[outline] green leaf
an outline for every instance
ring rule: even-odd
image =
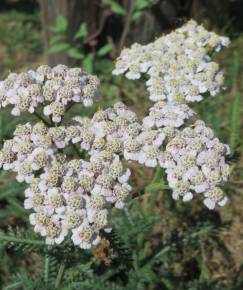
[[[13,212],[14,216],[20,218],[21,218],[26,221],[28,221],[28,215],[27,211],[26,211],[21,203],[15,198],[10,198],[9,200],[8,198],[9,205],[7,207],[8,210]]]
[[[67,30],[68,26],[68,22],[67,18],[61,15],[60,15],[56,18],[56,22],[54,27],[53,25],[50,29],[52,32],[59,33],[65,33]]]
[[[4,217],[14,216],[14,212],[12,210],[8,209],[1,209],[0,214],[0,218],[6,218]]]
[[[161,182],[155,183],[148,185],[145,189],[146,192],[151,192],[163,190],[168,189],[170,189],[170,187],[164,184],[163,181]]]
[[[93,65],[94,55],[91,53],[87,55],[84,59],[82,64],[83,66],[83,68],[86,72],[91,73],[93,72]]]
[[[97,55],[99,56],[103,56],[107,54],[112,50],[113,46],[113,44],[109,43],[105,45],[98,50]]]
[[[82,53],[81,54],[77,48],[71,48],[67,51],[67,55],[71,58],[76,59],[83,59],[84,57],[84,55]]]
[[[210,279],[210,271],[205,260],[204,262],[202,258],[202,261],[199,261],[200,268],[201,269],[200,280],[207,281]],[[197,259],[199,260],[199,258]]]
[[[51,38],[50,43],[51,46],[55,44],[64,38],[63,37],[62,35],[57,35],[55,36],[54,36]]]
[[[30,238],[26,237],[27,238],[21,237],[15,236],[15,235],[2,232],[0,232],[0,241],[3,242],[13,242],[21,244],[39,245],[45,245],[45,242],[43,240],[39,240],[33,239],[33,237]]]
[[[79,29],[76,33],[74,37],[75,40],[81,38],[85,38],[88,34],[87,24],[86,23],[82,23],[79,28]]]
[[[135,9],[137,10],[141,10],[146,8],[150,6],[152,3],[153,2],[155,1],[151,0],[153,1],[149,0],[137,0],[135,5]]]
[[[166,209],[170,209],[172,205],[172,200],[171,195],[170,193],[165,191],[164,193],[163,191],[162,203],[163,201],[163,207]]]
[[[110,75],[110,73],[112,70],[114,66],[113,62],[109,59],[107,58],[98,58],[100,59],[96,59],[95,66],[96,71],[102,71],[104,75],[105,74]],[[108,90],[104,91],[107,92],[107,91]]]
[[[137,11],[133,13],[132,18],[133,20],[137,20],[138,19],[142,16],[142,12],[141,11]]]
[[[6,199],[17,196],[20,196],[23,192],[26,186],[22,184],[17,184],[19,183],[12,182],[12,186],[8,186],[0,188],[0,200],[2,199]]]
[[[49,48],[48,53],[52,54],[53,53],[60,53],[66,51],[70,48],[70,45],[67,43],[58,43],[56,44],[55,44]]]
[[[126,14],[126,10],[119,4],[113,0],[103,0],[103,3],[108,6],[109,6],[112,11],[117,14],[120,15],[124,16]]]
[[[147,9],[155,4],[156,4],[157,1],[155,0],[137,0],[135,4],[134,10],[133,12],[132,19],[135,20],[139,19],[142,15],[145,9]]]
[[[21,281],[17,282],[19,281],[15,282],[9,284],[2,289],[5,290],[12,290],[21,289],[19,288],[22,284],[22,282]]]

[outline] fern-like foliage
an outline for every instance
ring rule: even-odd
[[[1,244],[0,253],[5,251],[18,253],[17,259],[29,253],[36,252],[41,262],[39,270],[34,273],[30,274],[30,269],[24,270],[19,262],[20,267],[15,267],[11,277],[5,281],[1,290],[76,290],[80,289],[91,290],[108,290],[160,289],[171,290],[175,289],[184,290],[199,290],[203,289],[216,290],[222,289],[227,290],[240,290],[243,282],[238,274],[233,285],[228,288],[218,284],[209,283],[210,279],[210,273],[205,256],[204,241],[209,240],[217,242],[217,235],[221,228],[209,221],[201,223],[197,222],[186,231],[176,227],[166,239],[161,239],[159,244],[149,242],[154,239],[154,225],[162,219],[164,215],[146,213],[139,202],[134,200],[126,210],[114,215],[114,231],[108,234],[104,232],[103,237],[108,240],[112,250],[111,265],[106,265],[90,251],[83,251],[73,245],[69,238],[59,246],[49,246],[32,231],[16,228],[0,233],[0,240]],[[185,249],[190,255],[190,264],[185,263],[184,270],[180,276],[176,275],[174,266],[183,259]],[[175,215],[185,215],[178,211]]]
[[[46,246],[44,241],[39,239],[39,238],[32,230],[28,230],[21,228],[14,228],[16,229],[9,228],[9,230],[5,232],[4,231],[0,231],[0,242],[7,247],[7,248],[12,249],[15,251],[25,252],[36,251],[41,249]]]

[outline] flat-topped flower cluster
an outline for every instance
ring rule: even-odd
[[[61,64],[55,67],[41,66],[35,71],[17,74],[10,74],[0,85],[0,106],[13,105],[12,114],[17,115],[27,111],[35,114],[42,120],[34,124],[28,123],[17,126],[12,139],[4,141],[0,153],[0,168],[16,172],[16,179],[20,182],[26,182],[24,207],[31,210],[30,221],[36,231],[46,238],[46,244],[60,244],[66,237],[70,236],[74,244],[86,249],[99,244],[103,230],[108,232],[112,230],[111,211],[114,208],[122,209],[131,196],[132,188],[128,182],[131,173],[122,160],[141,163],[148,167],[160,166],[166,171],[168,183],[172,190],[172,197],[177,200],[181,197],[183,201],[188,201],[199,195],[208,209],[213,209],[217,204],[222,206],[228,201],[221,188],[228,178],[230,170],[225,158],[230,152],[228,145],[222,144],[214,135],[212,130],[201,121],[195,121],[196,114],[188,105],[188,101],[199,101],[206,92],[215,95],[222,85],[223,78],[217,64],[211,61],[209,54],[228,44],[228,39],[207,31],[193,21],[189,21],[186,25],[146,46],[136,44],[130,49],[125,49],[116,63],[115,73],[125,73],[128,78],[139,78],[143,72],[151,77],[147,83],[151,99],[156,101],[142,121],[127,106],[120,102],[105,110],[100,109],[90,118],[83,116],[77,116],[64,121],[63,116],[73,103],[81,103],[85,106],[91,106],[98,93],[97,88],[99,84],[97,77],[86,74],[79,68],[69,68]]]
[[[139,79],[143,73],[149,76],[146,84],[149,94],[149,98],[153,101],[166,100],[169,102],[190,102],[201,101],[204,93],[208,93],[214,97],[219,91],[223,84],[223,74],[220,70],[218,64],[212,61],[210,55],[215,51],[219,51],[221,47],[230,45],[228,37],[221,37],[213,32],[209,32],[192,20],[180,28],[172,32],[157,39],[153,42],[146,45],[134,44],[129,48],[125,48],[117,59],[113,75],[125,74],[128,79]]]
[[[74,243],[82,248],[89,248],[100,241],[100,230],[111,231],[109,216],[111,207],[123,208],[125,202],[130,195],[131,187],[128,182],[131,170],[124,168],[119,156],[122,151],[122,136],[130,124],[134,124],[137,115],[127,109],[125,105],[119,103],[106,111],[98,111],[92,119],[76,117],[68,124],[56,127],[48,127],[42,122],[38,122],[33,126],[29,123],[16,127],[13,139],[5,141],[0,154],[0,165],[6,170],[10,169],[17,173],[16,177],[19,182],[25,181],[29,186],[25,191],[25,208],[35,210],[30,216],[30,221],[35,227],[35,231],[46,237],[46,242],[50,244],[61,243],[69,232]],[[90,157],[73,159],[62,151],[71,144],[76,144],[78,150],[88,150]]]
[[[160,165],[166,169],[168,183],[173,191],[172,195],[174,199],[178,199],[182,197],[184,201],[188,201],[192,199],[193,195],[201,193],[204,197],[204,203],[209,209],[213,209],[217,203],[222,207],[227,202],[227,198],[218,186],[219,185],[226,181],[230,172],[229,166],[225,161],[225,156],[230,154],[229,146],[221,143],[217,138],[215,138],[212,130],[206,127],[204,122],[197,120],[193,126],[185,128],[181,131],[167,144],[166,149],[160,158]]]
[[[164,135],[165,142],[161,142],[157,149],[153,148],[153,158],[144,163],[147,167],[159,165],[165,169],[168,183],[172,190],[172,197],[178,200],[180,196],[185,201],[191,200],[196,195],[202,194],[204,203],[209,209],[213,209],[216,204],[223,205],[228,201],[220,186],[226,182],[230,173],[229,165],[225,161],[230,152],[229,146],[221,143],[218,139],[214,137],[213,131],[205,126],[204,122],[200,121],[193,122],[193,116],[196,117],[196,113],[188,106],[189,103],[202,101],[205,94],[215,96],[223,86],[223,74],[218,64],[212,61],[211,56],[213,52],[218,52],[223,46],[228,46],[230,42],[227,37],[218,36],[216,33],[207,31],[204,27],[191,20],[181,27],[172,32],[157,39],[153,42],[146,45],[134,44],[129,48],[125,48],[117,60],[112,74],[117,75],[124,74],[129,79],[139,79],[144,73],[148,78],[146,84],[150,99],[156,103],[150,108],[149,115],[143,119],[143,126],[157,131],[167,132],[169,136]],[[146,148],[151,148],[146,143]]]
[[[0,108],[9,105],[13,106],[11,113],[16,116],[18,116],[23,112],[27,112],[34,113],[38,106],[42,103],[44,115],[52,115],[52,122],[59,123],[68,105],[72,102],[81,103],[85,106],[92,106],[94,98],[97,93],[97,88],[99,84],[97,77],[89,75],[83,72],[81,68],[73,68],[69,69],[66,65],[58,65],[52,68],[46,65],[42,65],[35,71],[31,70],[25,73],[15,74],[17,73],[11,73],[5,80],[0,83]]]

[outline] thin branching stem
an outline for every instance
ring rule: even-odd
[[[125,17],[124,29],[123,29],[122,33],[118,47],[118,53],[119,55],[125,43],[127,35],[129,31],[132,20],[132,17],[134,5],[134,1],[132,0],[130,0],[129,3],[129,5],[127,13]]]

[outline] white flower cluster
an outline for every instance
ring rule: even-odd
[[[13,139],[5,141],[2,149],[0,152],[0,165],[5,171],[10,169],[17,173],[17,180],[20,182],[24,181],[28,183],[34,178],[34,172],[39,170],[46,166],[48,162],[49,157],[53,155],[52,142],[51,136],[48,134],[48,130],[44,124],[45,123],[39,122],[33,128],[30,123],[23,125],[18,125],[14,133]]]
[[[15,74],[17,73],[11,73],[5,80],[0,83],[0,108],[9,105],[13,105],[12,114],[16,116],[27,111],[33,114],[40,103],[44,106],[43,110],[45,115],[51,115],[52,121],[56,123],[60,122],[63,115],[68,106],[72,102],[82,102],[84,106],[91,106],[97,93],[97,87],[99,84],[99,80],[94,76],[85,74],[80,68],[69,68],[64,65],[58,65],[52,68],[46,65],[42,65],[35,71],[31,70],[25,73]]]
[[[166,149],[160,156],[160,165],[166,169],[167,177],[168,182],[173,191],[172,197],[177,200],[182,197],[184,201],[189,201],[197,194],[203,194],[204,198],[204,203],[209,209],[213,209],[217,203],[222,207],[227,202],[227,198],[219,187],[221,185],[226,181],[227,181],[230,171],[229,165],[225,163],[225,156],[230,154],[229,146],[221,143],[216,137],[215,139],[213,132],[210,128],[206,127],[204,121],[196,121],[194,125],[190,127],[187,127],[180,132],[167,144]]]
[[[118,154],[123,155],[126,160],[131,161],[137,161],[140,163],[150,167],[154,167],[158,164],[158,160],[161,149],[161,147],[166,139],[173,137],[176,131],[175,127],[179,126],[187,119],[191,116],[192,112],[186,105],[180,105],[174,112],[166,110],[166,104],[158,104],[158,111],[153,115],[153,107],[151,110],[151,115],[147,118],[158,117],[162,123],[156,128],[150,128],[150,126],[141,125],[138,121],[136,114],[128,109],[123,103],[116,103],[113,108],[109,108],[104,111],[97,111],[91,120],[86,118],[74,118],[79,124],[76,128],[76,134],[71,136],[74,143],[80,142],[81,148],[88,150],[91,156],[91,160],[95,160],[101,156],[111,160],[113,154]],[[179,118],[181,118],[175,126],[175,121]],[[181,116],[181,112],[183,112],[183,116]],[[81,137],[77,140],[77,136]],[[148,123],[146,118],[145,123]]]
[[[100,241],[100,230],[110,231],[109,213],[112,207],[123,208],[125,202],[130,195],[131,187],[127,182],[130,175],[130,170],[124,168],[119,156],[121,149],[118,143],[94,138],[93,141],[90,160],[76,159],[69,159],[62,151],[69,143],[79,141],[81,148],[90,149],[87,145],[90,140],[91,135],[85,131],[88,127],[83,127],[85,123],[82,119],[82,126],[76,121],[77,125],[54,127],[47,128],[44,123],[40,122],[32,126],[28,123],[24,125],[19,125],[15,130],[13,140],[6,140],[0,153],[0,165],[6,170],[10,169],[17,172],[17,178],[19,182],[25,181],[29,185],[25,192],[25,208],[35,210],[30,216],[30,223],[35,226],[35,231],[46,237],[47,244],[61,243],[69,231],[74,244],[82,248],[89,248]],[[98,155],[94,153],[96,149],[101,148],[99,144],[104,144],[104,150]],[[81,135],[73,138],[71,132],[77,132]],[[136,116],[131,112],[131,117]],[[98,112],[94,118],[98,118]]]
[[[229,147],[220,142],[201,120],[190,126],[194,112],[186,103],[200,100],[205,92],[215,95],[223,84],[223,78],[217,64],[211,61],[209,53],[229,44],[228,39],[207,31],[193,21],[189,21],[186,25],[146,46],[134,44],[131,49],[125,49],[116,63],[114,74],[126,73],[127,77],[131,79],[140,78],[142,72],[150,75],[147,84],[151,100],[156,101],[141,125],[135,113],[120,102],[105,110],[99,110],[90,118],[76,116],[64,124],[62,117],[71,104],[81,102],[85,106],[91,106],[96,95],[99,82],[97,78],[86,74],[79,68],[71,68],[61,65],[55,67],[41,66],[35,71],[17,74],[10,74],[7,79],[0,83],[0,108],[13,104],[12,115],[19,115],[23,112],[35,113],[46,122],[39,122],[35,124],[18,125],[11,140],[5,141],[0,152],[0,168],[15,171],[18,182],[25,182],[29,185],[25,191],[25,208],[35,211],[30,216],[30,221],[36,231],[46,238],[48,244],[61,243],[69,233],[74,244],[82,248],[90,248],[100,241],[102,230],[111,231],[110,213],[113,207],[122,209],[131,194],[131,187],[128,183],[131,171],[123,166],[122,160],[135,161],[150,167],[161,166],[166,170],[169,186],[173,189],[173,199],[181,197],[185,201],[192,199],[194,195],[201,194],[204,198],[204,204],[211,210],[217,205],[225,205],[227,198],[220,187],[227,179],[230,172],[229,166],[225,161],[225,156],[229,154]],[[44,115],[51,117],[50,123],[35,110],[41,105]],[[69,146],[73,146],[78,156],[75,160],[70,153]]]
[[[218,186],[226,182],[229,174],[229,166],[225,162],[225,155],[229,154],[229,148],[214,137],[212,130],[206,127],[202,121],[197,121],[194,126],[189,126],[195,113],[187,104],[196,101],[201,101],[206,93],[215,96],[223,85],[223,75],[219,68],[218,64],[212,61],[210,55],[215,51],[219,51],[221,47],[229,45],[229,39],[208,31],[202,26],[191,20],[181,27],[170,33],[159,38],[152,43],[146,45],[134,44],[129,48],[125,48],[117,59],[113,75],[125,74],[128,79],[139,79],[142,74],[147,74],[149,79],[146,83],[150,99],[156,102],[150,109],[149,114],[143,120],[143,125],[140,132],[129,141],[124,143],[124,154],[125,158],[143,163],[147,166],[152,167],[159,165],[166,170],[168,182],[173,191],[173,198],[178,199],[181,195],[184,201],[190,200],[195,193],[204,193],[204,204],[212,210],[216,204],[225,205],[227,198]],[[127,152],[127,148],[131,143],[136,148],[137,152]]]
[[[152,43],[146,45],[134,44],[129,48],[125,48],[117,59],[113,75],[125,74],[128,79],[139,79],[144,72],[150,77],[146,83],[149,93],[149,98],[153,101],[165,100],[175,103],[181,103],[199,101],[203,100],[203,94],[208,92],[211,96],[215,96],[219,91],[223,84],[223,75],[217,63],[211,61],[210,54],[214,51],[219,51],[221,47],[230,45],[228,37],[221,37],[213,32],[209,32],[192,20],[183,26],[170,33],[159,38]]]
[[[36,212],[30,215],[30,223],[35,226],[35,231],[46,237],[47,244],[61,243],[70,231],[73,243],[81,248],[86,249],[96,245],[100,240],[100,230],[111,231],[110,218],[109,216],[112,206],[120,207],[129,196],[131,188],[127,182],[128,177],[122,172],[126,172],[118,157],[109,162],[102,160],[101,158],[94,161],[85,161],[81,159],[73,159],[69,161],[64,160],[63,154],[60,160],[56,157],[38,178],[33,179],[29,187],[25,192],[26,196],[25,207],[34,209]],[[114,172],[114,168],[119,168],[119,172]]]
[[[150,108],[150,111],[148,116],[143,119],[143,122],[144,126],[151,128],[152,127],[158,128],[167,126],[174,127],[178,128],[185,124],[186,119],[187,120],[195,114],[193,110],[189,108],[186,104],[179,104],[167,103],[163,101],[158,101],[160,102],[155,103],[153,107]]]

